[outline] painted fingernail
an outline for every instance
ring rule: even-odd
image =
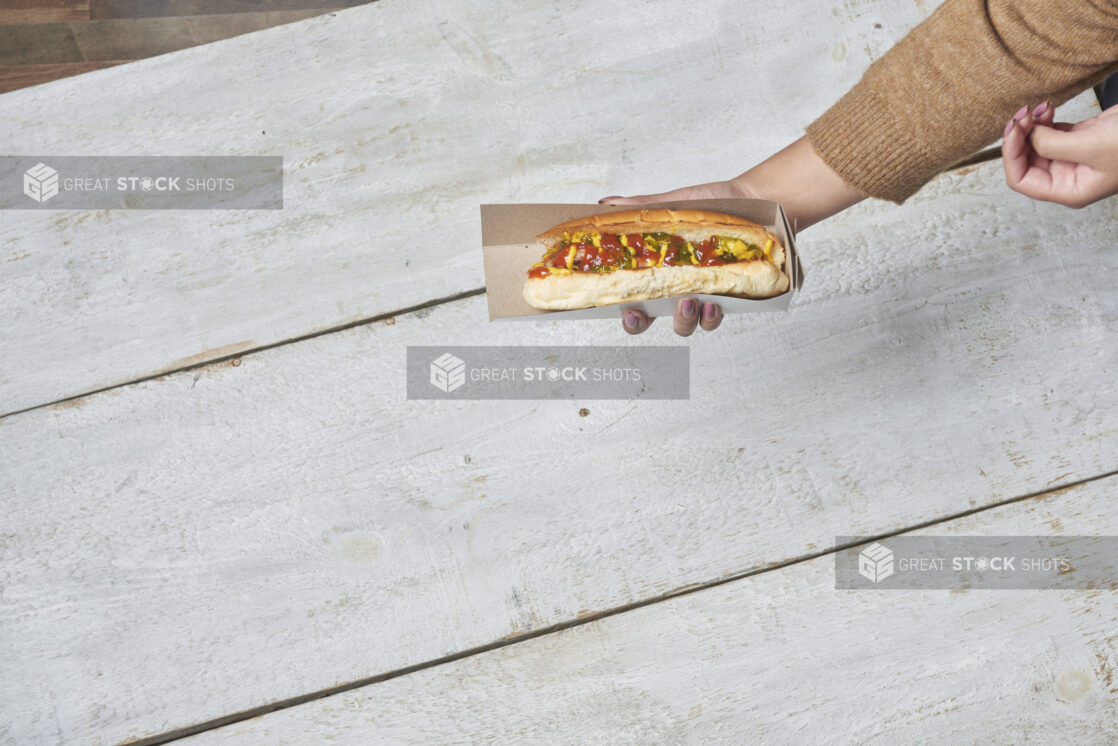
[[[639,319],[636,313],[632,312],[627,312],[623,318],[623,323],[626,329],[635,330],[639,324]]]
[[[1029,107],[1026,105],[1021,108],[1014,116],[1014,121],[1019,121],[1025,117],[1029,111]]]
[[[601,198],[598,202],[599,204],[603,204],[611,200],[624,198],[620,196],[608,196]]]
[[[1011,131],[1016,121],[1015,119],[1011,119],[1007,124],[1004,131],[1003,139],[1007,137]]]
[[[706,304],[703,309],[703,318],[708,321],[714,320],[715,315],[715,308],[714,304]]]
[[[1045,101],[1034,109],[1033,114],[1034,117],[1039,117],[1048,110],[1049,106],[1049,102]]]
[[[682,315],[688,318],[695,316],[696,311],[696,305],[694,299],[686,299],[682,301],[681,307]]]

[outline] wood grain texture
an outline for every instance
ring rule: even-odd
[[[330,11],[324,9],[230,14],[216,14],[185,17],[155,17],[120,20],[102,20],[71,24],[75,39],[85,59],[90,60],[115,59],[137,60],[305,19]]]
[[[0,5],[0,26],[7,25],[37,24],[89,20],[90,14],[90,0],[1,0]]]
[[[801,745],[806,743],[925,744],[1115,743],[1118,734],[1118,594],[1099,591],[834,591],[833,559],[825,557],[759,575],[222,728],[183,741],[188,745],[342,743],[411,744],[664,744],[753,743]],[[1118,535],[1118,479],[1113,478],[1057,495],[995,509],[919,532],[934,535]]]
[[[329,8],[312,8],[251,13],[195,15],[187,18],[194,38],[197,43],[210,43],[235,36],[302,20],[330,12]]]
[[[38,85],[62,78],[80,74],[124,63],[128,60],[108,60],[93,62],[53,63],[26,65],[0,65],[0,93]]]
[[[83,62],[84,58],[75,40],[71,27],[64,23],[44,23],[40,24],[0,26],[0,65],[29,64],[58,64]]]
[[[94,19],[107,19],[252,13],[267,11],[278,11],[318,9],[322,12],[334,9],[351,7],[367,3],[371,0],[89,0],[90,11]]]
[[[5,516],[0,605],[0,678],[7,732],[21,742],[78,738],[107,743],[164,731],[386,672],[821,550],[837,535],[883,533],[1112,470],[1118,442],[1115,264],[1110,231],[1118,217],[1114,200],[1075,212],[1006,194],[998,168],[990,163],[969,174],[940,179],[903,212],[864,204],[801,241],[807,281],[792,313],[727,319],[719,333],[678,341],[661,321],[642,339],[623,336],[613,323],[487,324],[484,298],[476,297],[294,344],[0,420],[0,506]],[[685,402],[442,402],[405,400],[404,361],[408,344],[673,344],[692,345],[692,399]]]
[[[858,79],[871,57],[930,12],[931,7],[901,4],[835,7],[822,26],[814,4],[787,7],[757,2],[696,6],[664,1],[615,6],[608,15],[590,0],[569,4],[560,14],[546,3],[411,3],[389,0],[64,81],[0,97],[0,121],[13,154],[281,154],[286,160],[285,206],[282,212],[9,212],[0,226],[0,314],[10,322],[0,326],[0,413],[11,412],[218,357],[225,351],[274,343],[482,286],[477,205],[482,202],[592,201],[605,194],[643,192],[734,175],[800,136],[803,127]],[[780,117],[723,105],[727,88],[739,88],[762,100],[780,100]],[[636,13],[650,30],[640,44],[620,44]],[[453,237],[432,244],[429,234]]]
[[[70,24],[75,38],[85,60],[122,59],[137,60],[198,45],[193,35],[190,20],[181,18],[157,18],[116,21],[97,21]]]
[[[258,12],[199,14],[186,17],[142,17],[133,19],[86,21],[70,24],[45,24],[18,26],[0,30],[0,40],[3,44],[0,54],[0,94],[119,64],[125,61],[141,59],[301,20],[330,12],[329,7]],[[281,7],[291,3],[276,3]]]

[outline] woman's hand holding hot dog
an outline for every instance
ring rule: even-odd
[[[835,214],[865,198],[862,193],[847,185],[817,154],[807,138],[802,138],[741,175],[729,180],[691,186],[662,193],[624,197],[613,196],[599,200],[601,204],[622,205],[636,205],[654,202],[728,197],[765,199],[780,202],[794,228],[798,231]],[[695,299],[683,299],[678,303],[674,319],[674,331],[681,336],[690,336],[698,326],[708,331],[718,327],[722,319],[721,309],[715,304],[707,303],[700,308]],[[640,334],[655,320],[638,311],[628,311],[623,318],[623,326],[629,334]]]

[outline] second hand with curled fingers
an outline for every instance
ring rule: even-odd
[[[1034,199],[1054,202],[1073,208],[1081,208],[1118,193],[1118,106],[1112,106],[1096,116],[1077,123],[1054,122],[1055,109],[1045,102],[1030,111],[1028,106],[1022,108],[1006,125],[1002,147],[1003,163],[1007,184],[1016,191]]]
[[[691,186],[660,193],[627,197],[613,196],[600,199],[599,204],[618,205],[636,205],[665,201],[716,198],[756,198],[779,202],[784,208],[789,220],[801,230],[849,207],[865,198],[862,193],[846,184],[819,156],[806,138],[801,138],[786,148],[733,179]],[[684,298],[678,303],[673,319],[674,331],[681,336],[690,336],[698,327],[710,332],[719,326],[723,318],[721,308],[713,303],[699,304],[694,298]],[[629,310],[623,316],[623,327],[630,335],[645,332],[655,319],[637,310]]]

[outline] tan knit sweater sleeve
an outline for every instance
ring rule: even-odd
[[[1118,0],[949,0],[868,68],[860,82],[807,129],[807,137],[824,161],[847,183],[870,196],[901,203],[944,169],[1000,138],[1006,121],[1024,104],[1036,105],[1047,99],[1058,106],[1118,69]]]

